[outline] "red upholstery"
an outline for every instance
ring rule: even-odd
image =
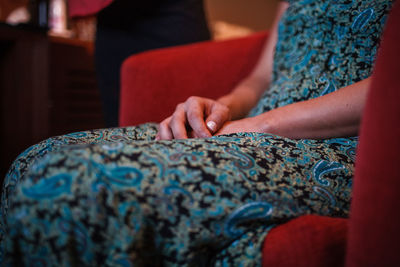
[[[287,223],[273,228],[265,240],[263,250],[263,266],[286,267],[296,266],[297,267],[330,267],[343,266],[345,257],[344,257],[347,229],[347,220],[339,218],[332,218],[310,215],[306,215],[290,221]]]
[[[400,106],[398,102],[400,98],[400,63],[399,49],[400,7],[398,3],[388,23],[389,27],[385,35],[376,70],[362,128],[357,162],[354,195],[350,220],[317,216],[303,216],[275,228],[268,234],[263,250],[263,266],[343,266],[345,259],[348,266],[400,266],[400,193],[400,176],[395,161],[400,161]],[[227,92],[248,73],[257,60],[265,38],[265,33],[246,38],[222,42],[209,42],[148,52],[131,57],[125,61],[121,71],[121,95],[120,126],[126,126],[151,121],[159,121],[171,114],[177,104],[192,95],[217,97]],[[348,233],[348,250],[345,254],[347,231]],[[351,226],[347,230],[348,220]]]
[[[69,15],[72,17],[83,16],[91,15],[95,14],[110,4],[114,0],[68,0]]]
[[[243,78],[247,75],[256,62],[266,37],[266,33],[261,33],[248,38],[219,42],[206,42],[183,46],[152,51],[132,56],[125,61],[121,70],[121,89],[120,126],[126,126],[153,121],[158,123],[173,112],[177,104],[194,95],[216,98],[228,92]]]
[[[400,156],[400,52],[400,3],[396,2],[388,21],[387,26],[377,61],[370,92],[364,116],[359,145],[353,193],[353,198],[349,230],[347,266],[400,266],[400,174],[399,170]]]

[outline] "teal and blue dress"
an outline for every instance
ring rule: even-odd
[[[261,262],[261,248],[263,240],[271,228],[300,215],[309,214],[345,217],[349,212],[357,137],[320,140],[294,140],[266,133],[240,133],[202,139],[154,141],[157,130],[156,124],[145,124],[134,127],[107,129],[79,132],[51,138],[27,149],[12,164],[3,185],[1,215],[1,259],[6,266],[14,266],[20,263],[31,266],[259,266]],[[280,22],[276,49],[272,83],[250,115],[252,116],[292,103],[318,97],[369,77],[371,73],[384,23],[391,6],[391,0],[293,0]]]

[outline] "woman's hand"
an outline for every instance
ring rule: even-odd
[[[291,104],[277,108],[254,117],[228,122],[217,132],[217,135],[241,132],[256,132],[269,133],[293,139],[322,139],[353,136],[357,135],[361,121],[363,110],[366,100],[371,79],[368,78],[340,89],[328,94],[312,99]]]
[[[189,138],[206,138],[210,137],[220,129],[224,123],[230,120],[231,116],[229,108],[217,101],[211,99],[199,97],[189,97],[184,103],[178,104],[174,113],[169,117],[160,123],[156,140],[186,139]]]
[[[219,135],[226,134],[242,132],[268,132],[266,121],[263,117],[264,116],[257,116],[255,117],[246,118],[239,120],[226,122],[221,129],[214,135]]]

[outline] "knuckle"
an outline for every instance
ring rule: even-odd
[[[179,113],[174,113],[171,118],[170,123],[169,121],[170,126],[172,124],[176,124],[177,122],[178,120],[179,122],[179,116],[180,118]]]
[[[217,109],[221,112],[227,112],[229,110],[228,107],[220,103],[217,103]]]
[[[195,96],[191,96],[187,99],[187,103],[193,103],[198,102],[199,98],[200,97]]]
[[[189,110],[187,113],[187,117],[190,122],[194,122],[198,120],[198,113],[192,110]]]
[[[194,101],[196,97],[195,96],[192,96],[188,97],[187,101]]]
[[[178,119],[175,119],[171,120],[171,121],[169,125],[171,129],[178,129],[181,124],[181,123]]]
[[[221,119],[229,119],[230,115],[230,111],[229,108],[223,105],[221,105],[219,109],[219,117],[221,117]]]
[[[229,112],[229,108],[227,106],[223,105],[221,105],[221,108],[223,112]]]
[[[159,127],[164,127],[168,126],[169,123],[171,119],[171,117],[167,117],[169,118],[163,120],[159,125]]]
[[[184,105],[184,103],[180,103],[176,106],[175,110],[177,111],[183,109]]]

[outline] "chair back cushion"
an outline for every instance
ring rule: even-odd
[[[388,19],[378,55],[373,75],[373,79],[364,113],[357,156],[352,205],[349,226],[347,257],[347,266],[400,266],[400,49],[400,3],[395,2]]]

